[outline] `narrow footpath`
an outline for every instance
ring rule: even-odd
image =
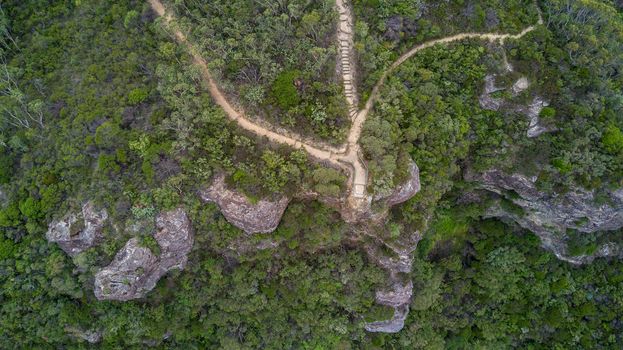
[[[354,60],[354,19],[351,8],[346,4],[348,0],[336,0],[336,9],[339,15],[337,34],[340,70],[352,124],[346,144],[337,148],[310,141],[304,141],[303,137],[290,133],[282,134],[251,120],[231,105],[210,74],[207,63],[196,48],[189,42],[184,34],[173,24],[175,18],[168,13],[160,0],[148,0],[152,8],[164,21],[167,29],[171,31],[176,41],[187,49],[196,65],[200,68],[202,77],[210,94],[214,100],[225,112],[228,118],[236,122],[240,127],[257,135],[267,137],[270,141],[285,144],[297,149],[303,149],[314,158],[345,170],[350,174],[348,203],[355,209],[370,202],[370,197],[367,193],[368,179],[368,171],[362,157],[359,141],[364,123],[379,95],[380,90],[387,77],[404,62],[419,52],[438,44],[445,44],[471,38],[503,43],[506,39],[519,39],[535,29],[535,26],[530,26],[518,34],[474,33],[465,33],[429,41],[419,45],[404,54],[385,71],[373,89],[363,109],[358,111],[359,97],[357,93],[356,68]],[[539,24],[543,23],[540,13]]]

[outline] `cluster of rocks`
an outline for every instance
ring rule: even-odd
[[[504,107],[516,112],[523,114],[529,118],[529,124],[526,133],[527,137],[532,138],[536,137],[544,133],[554,131],[557,129],[542,125],[541,121],[539,117],[542,110],[550,104],[539,96],[533,97],[532,102],[528,105],[517,105],[507,102],[503,98],[493,97],[494,93],[505,90],[506,88],[495,86],[495,79],[496,75],[490,74],[485,77],[485,83],[484,90],[479,99],[480,105],[483,109],[497,111]],[[517,96],[529,88],[529,83],[526,77],[521,77],[513,84],[510,90],[513,97]]]
[[[100,270],[95,276],[95,296],[100,300],[117,300],[124,301],[143,297],[154,288],[159,279],[169,271],[173,269],[184,269],[187,262],[187,257],[191,250],[193,242],[193,236],[190,222],[185,212],[179,208],[175,210],[159,214],[156,219],[156,230],[154,237],[160,249],[160,253],[157,257],[149,247],[143,246],[138,238],[131,238],[116,255],[111,264]]]
[[[536,179],[519,174],[507,174],[499,170],[494,169],[478,175],[467,174],[465,179],[477,183],[480,188],[497,194],[521,208],[521,213],[512,212],[497,204],[488,209],[486,216],[501,218],[515,223],[540,237],[543,247],[551,251],[560,259],[575,264],[589,263],[598,257],[611,257],[623,255],[622,249],[613,243],[607,243],[598,248],[595,253],[590,255],[572,256],[568,253],[568,230],[574,230],[580,233],[589,234],[601,231],[610,231],[617,230],[623,227],[623,189],[610,192],[608,200],[603,203],[597,203],[594,192],[578,188],[573,189],[563,194],[547,194],[537,189],[535,185]]]
[[[83,205],[80,213],[70,213],[63,218],[50,224],[46,235],[47,241],[57,243],[69,256],[74,256],[82,252],[95,245],[101,239],[103,230],[105,223],[108,218],[108,212],[104,209],[96,209],[93,203],[89,201]]]
[[[227,187],[224,174],[218,174],[211,185],[199,191],[199,196],[206,202],[216,203],[226,220],[233,225],[243,230],[248,234],[273,232],[278,226],[291,198],[282,196],[273,200],[263,199],[256,202],[251,202],[248,197]],[[370,206],[366,207],[364,211],[359,210],[357,213],[353,213],[352,206],[344,199],[322,196],[316,193],[308,192],[299,194],[297,198],[304,200],[317,199],[340,212],[345,221],[352,223],[356,223],[374,218],[382,218],[386,213],[387,208],[403,203],[413,197],[420,189],[419,169],[413,160],[409,167],[409,179],[404,183],[396,187],[390,194],[373,197],[374,202],[382,204],[383,210],[379,213],[373,212]]]
[[[388,271],[391,289],[377,291],[377,303],[393,307],[395,311],[392,319],[369,323],[364,326],[368,331],[394,333],[402,329],[409,310],[409,306],[412,293],[412,286],[404,275],[411,271],[412,261],[412,254],[420,238],[419,234],[411,235],[416,238],[401,247],[386,243],[381,240],[366,246],[366,250],[373,260]],[[290,200],[286,196],[273,201],[263,200],[253,203],[243,194],[227,188],[224,173],[216,176],[212,184],[207,188],[198,192],[203,201],[216,203],[227,221],[249,234],[271,232],[276,229]],[[385,217],[388,208],[407,201],[420,191],[419,167],[412,161],[409,170],[409,179],[403,184],[387,195],[373,197],[374,202],[379,203],[381,208],[380,212],[374,212],[369,205],[364,212],[353,213],[352,207],[344,199],[323,197],[313,193],[304,193],[297,197],[304,199],[317,199],[340,212],[343,218],[348,222],[357,224],[362,222],[377,221]],[[241,253],[273,248],[277,246],[277,242],[270,240],[264,240],[254,244],[247,242],[236,242],[236,250]],[[389,256],[379,248],[384,245],[389,248],[396,256]]]
[[[157,257],[148,247],[142,245],[139,238],[131,238],[117,254],[111,264],[103,268],[96,273],[94,291],[97,298],[101,300],[127,300],[144,297],[146,293],[153,289],[158,280],[171,269],[183,269],[187,261],[187,256],[192,248],[193,238],[190,222],[184,210],[180,208],[172,211],[160,213],[156,218],[156,231],[153,236],[159,247],[160,252]],[[60,220],[54,221],[50,224],[46,236],[49,242],[55,242],[68,254],[72,257],[98,244],[102,237],[102,232],[109,215],[105,209],[97,209],[93,203],[89,201],[83,205],[80,213],[70,213]]]
[[[419,168],[415,162],[411,161],[409,168],[409,177],[406,182],[396,187],[389,195],[385,196],[377,196],[373,199],[376,201],[384,201],[387,206],[390,207],[403,203],[412,198],[416,194],[420,191],[421,187],[419,173]]]

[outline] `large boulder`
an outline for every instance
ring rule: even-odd
[[[156,230],[154,237],[160,248],[160,253],[157,257],[148,247],[142,246],[138,238],[132,238],[126,244],[116,255],[111,264],[99,271],[95,277],[95,296],[100,300],[114,300],[125,301],[144,297],[147,293],[153,289],[160,278],[172,269],[184,269],[187,262],[187,257],[191,250],[193,242],[193,237],[190,222],[185,212],[179,208],[172,211],[159,214],[156,219]]]
[[[258,233],[270,233],[276,229],[289,203],[290,199],[284,196],[274,201],[264,199],[260,200],[256,203],[251,203],[245,195],[231,190],[226,187],[224,174],[217,175],[212,185],[206,189],[199,192],[200,196],[204,201],[216,203],[220,209],[227,221],[249,234]]]
[[[51,223],[47,232],[46,237],[49,242],[56,242],[69,256],[74,256],[82,252],[96,244],[101,237],[102,232],[105,222],[108,218],[108,214],[105,209],[97,210],[91,200],[83,205],[80,213],[72,213],[67,215],[62,219]]]
[[[141,297],[154,287],[157,279],[151,278],[157,266],[157,258],[149,248],[141,246],[138,238],[132,238],[126,244],[116,255],[112,263],[98,272],[95,276],[95,296],[100,300],[116,300],[125,301]]]
[[[419,173],[419,169],[415,162],[412,161],[410,165],[409,172],[409,178],[404,184],[397,186],[391,194],[386,198],[387,205],[391,207],[398,204],[405,202],[414,196],[419,192],[421,187]]]

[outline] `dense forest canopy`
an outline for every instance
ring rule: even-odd
[[[594,191],[597,200],[608,201],[604,193],[623,187],[623,2],[615,0],[523,0],[503,1],[353,0],[356,50],[363,102],[382,73],[397,57],[416,44],[461,32],[517,32],[536,23],[540,9],[545,23],[522,38],[495,44],[476,39],[435,46],[409,59],[387,78],[360,138],[373,193],[386,193],[405,181],[411,159],[419,166],[422,188],[415,197],[390,211],[388,224],[376,234],[385,240],[418,231],[423,237],[414,254],[413,270],[406,275],[415,287],[404,329],[394,334],[365,332],[364,323],[391,317],[392,310],[375,303],[375,291],[388,284],[386,273],[361,248],[370,241],[347,239],[353,228],[330,206],[314,200],[293,199],[275,232],[250,236],[227,222],[215,204],[204,204],[196,193],[220,173],[226,174],[226,182],[253,202],[285,193],[316,193],[334,198],[346,192],[346,174],[314,161],[303,151],[268,142],[238,128],[211,99],[188,52],[175,43],[147,2],[137,0],[9,1],[0,4],[0,348],[31,348],[389,349],[620,348],[623,343],[623,264],[618,260],[597,259],[591,264],[574,267],[541,248],[539,239],[529,231],[486,216],[486,204],[462,204],[461,194],[472,186],[462,175],[494,168],[534,176],[536,186],[546,193],[565,193],[579,187]],[[197,45],[222,89],[250,115],[303,135],[334,144],[342,143],[351,124],[336,67],[335,23],[340,19],[331,0],[213,1],[167,1],[190,40]],[[126,302],[98,301],[93,294],[94,276],[132,236],[153,247],[153,220],[159,212],[179,207],[186,208],[196,238],[185,269],[168,273],[145,298]],[[44,237],[50,222],[79,207],[90,199],[110,212],[103,242],[72,258]],[[494,76],[496,86],[508,86],[525,76],[531,85],[520,93],[494,92],[507,106],[496,111],[484,108],[479,102],[486,76]],[[620,229],[588,235],[576,232],[570,248],[578,255],[604,241],[622,242]],[[525,137],[530,122],[524,111],[537,96],[549,104],[538,115],[547,132],[536,138]],[[276,243],[268,250],[245,249],[269,240]],[[96,344],[86,342],[94,334],[100,335]]]

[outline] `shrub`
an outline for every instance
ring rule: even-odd
[[[620,153],[623,149],[623,132],[619,128],[612,124],[610,124],[604,132],[602,139],[602,145],[609,153],[616,154]]]
[[[278,106],[284,109],[292,108],[300,103],[300,97],[295,85],[295,80],[299,78],[301,74],[296,70],[289,70],[281,73],[276,79],[272,87],[272,96],[276,101]]]
[[[137,105],[143,102],[147,99],[148,95],[148,93],[147,89],[141,88],[136,88],[132,90],[131,90],[128,96],[128,100],[129,104],[133,105]]]

